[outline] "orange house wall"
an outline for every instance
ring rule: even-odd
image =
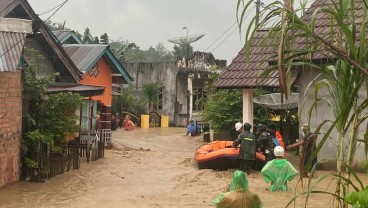
[[[83,75],[83,80],[80,81],[80,83],[84,84],[97,85],[104,86],[105,90],[103,94],[99,96],[93,96],[92,99],[97,101],[101,103],[106,106],[111,106],[112,98],[112,84],[111,69],[103,58],[100,58],[97,63],[99,72],[97,76],[91,75],[87,72]]]

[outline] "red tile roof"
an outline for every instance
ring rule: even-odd
[[[242,49],[223,73],[220,78],[216,83],[215,86],[219,88],[244,88],[267,87],[279,87],[278,76],[278,72],[276,71],[271,72],[268,76],[262,78],[260,76],[265,70],[269,68],[269,62],[275,62],[276,58],[278,43],[269,39],[267,43],[262,43],[263,38],[267,33],[267,29],[257,30],[253,38],[250,49],[249,61],[246,60],[246,54],[244,54],[244,49]],[[316,16],[315,27],[316,33],[323,37],[325,37],[331,33],[331,23],[330,18],[326,13],[318,12]],[[332,0],[316,0],[307,11],[303,19],[309,22],[314,11],[318,8],[329,6],[332,6]],[[360,32],[360,25],[362,24],[363,4],[362,0],[355,0],[355,15],[357,19],[357,32]],[[320,49],[320,53],[315,53],[313,59],[317,60],[333,58],[332,54],[327,52],[325,48],[321,44]],[[297,38],[296,40],[298,48],[305,48],[305,39],[301,38]],[[292,84],[296,79],[299,71],[292,71],[291,78]]]
[[[268,61],[272,59],[277,53],[277,48],[278,44],[274,42],[275,40],[270,39],[266,41],[262,41],[265,35],[267,35],[268,31],[267,29],[262,29],[255,32],[251,45],[249,55],[245,54],[245,49],[242,49],[223,73],[220,78],[216,83],[216,87],[221,88],[243,88],[266,87],[279,87],[278,76],[278,72],[274,71],[265,76],[262,75],[269,67]],[[293,71],[292,78],[292,82],[296,80],[297,73]]]

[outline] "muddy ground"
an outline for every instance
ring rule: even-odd
[[[113,132],[114,147],[105,151],[105,158],[89,163],[82,163],[80,170],[71,171],[53,178],[49,181],[42,183],[19,182],[0,190],[0,207],[9,208],[27,207],[44,208],[59,208],[63,207],[74,208],[126,208],[135,207],[142,208],[189,207],[194,208],[213,207],[213,200],[223,192],[228,184],[233,170],[223,171],[199,170],[196,166],[193,156],[196,148],[203,144],[201,136],[189,138],[184,136],[185,128],[152,128],[150,129],[139,129],[129,132],[119,129]],[[250,189],[259,194],[265,208],[271,207],[275,208],[284,207],[294,194],[302,192],[302,187],[297,179],[289,183],[290,192],[270,192],[266,189],[270,186],[264,182],[259,172],[254,172],[249,177]],[[324,195],[312,195],[309,200],[308,207],[333,207],[331,197]],[[333,180],[329,177],[317,185],[317,190],[333,190]],[[297,157],[290,153],[288,157],[297,166]],[[302,207],[303,198],[298,198],[295,207]],[[364,181],[368,183],[367,175],[361,175]],[[330,172],[318,171],[319,176]]]

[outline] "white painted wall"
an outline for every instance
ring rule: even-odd
[[[300,114],[300,126],[304,123],[308,123],[310,110],[313,103],[315,99],[315,96],[313,92],[314,88],[310,88],[306,94],[307,88],[309,84],[317,74],[316,70],[304,70],[300,76],[299,83],[299,103],[298,107]],[[321,123],[325,120],[332,120],[334,117],[332,110],[329,105],[325,102],[319,102],[316,109],[313,110],[311,114],[310,123],[312,133],[318,126]],[[326,142],[318,155],[318,160],[335,160],[336,156],[337,149],[338,133],[335,129],[330,133],[330,138]],[[358,164],[364,161],[365,154],[364,153],[364,146],[361,142],[358,146],[355,159],[353,160],[353,164]],[[319,97],[328,98],[331,96],[327,90],[320,90],[317,96]],[[359,100],[361,101],[368,98],[367,97],[365,86],[359,93]],[[324,125],[321,130],[321,133],[325,133],[333,123],[329,122]],[[345,139],[344,149],[347,154],[348,138],[348,134]],[[359,136],[362,138],[365,131],[362,127],[359,132]],[[318,142],[322,139],[323,135],[319,135],[317,142]],[[360,126],[366,128],[367,121]],[[311,96],[307,96],[312,92]],[[368,108],[367,110],[364,112],[368,112]]]
[[[250,123],[253,126],[253,90],[251,89],[243,89],[243,124],[246,122]]]

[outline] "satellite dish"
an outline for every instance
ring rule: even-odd
[[[259,96],[253,99],[253,102],[274,110],[281,110],[292,109],[298,107],[299,93],[291,93],[288,100],[285,99],[285,95],[283,99],[284,102],[282,104],[281,99],[281,93],[270,93],[272,94],[267,94]]]
[[[204,36],[206,34],[199,34],[197,35],[193,35],[181,37],[174,38],[168,39],[168,41],[173,43],[180,44],[187,44],[192,43],[198,40]]]

